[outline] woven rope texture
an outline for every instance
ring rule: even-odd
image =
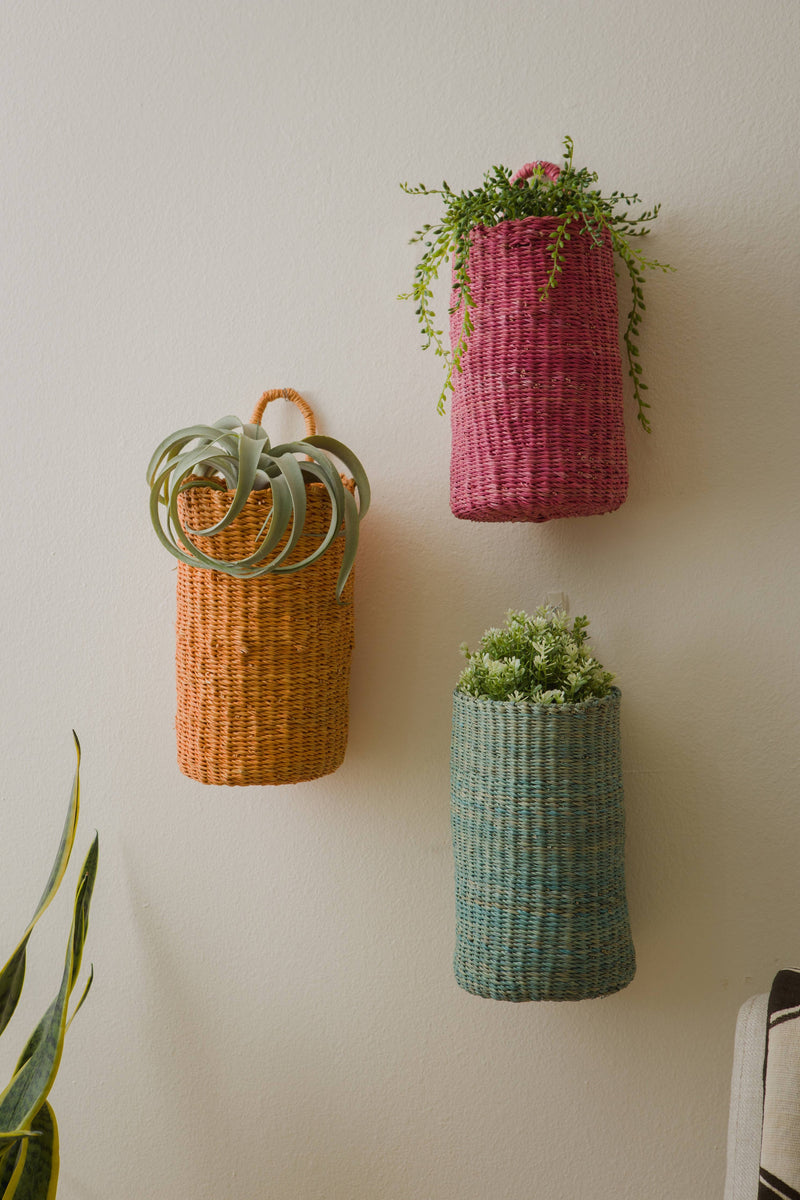
[[[293,573],[242,580],[214,570],[178,564],[176,645],[178,762],[182,773],[203,783],[237,785],[287,784],[314,779],[336,770],[342,763],[347,745],[349,680],[354,631],[353,572],[348,579],[340,604],[334,596],[343,554],[343,538],[336,538],[321,558]],[[270,491],[252,492],[240,514],[229,527],[209,538],[196,538],[197,546],[228,562],[251,554],[271,504]],[[185,528],[207,529],[224,516],[234,493],[203,488],[186,491],[179,499],[180,521]],[[331,504],[322,484],[308,483],[305,530],[286,561],[290,564],[309,556],[324,537],[331,520]],[[307,430],[313,431],[313,417],[305,413]],[[263,413],[263,398],[253,421]]]
[[[451,811],[456,883],[456,924],[455,975],[460,987],[480,996],[506,1001],[577,1000],[608,995],[628,985],[636,969],[625,890],[624,859],[625,830],[619,742],[619,690],[614,688],[608,697],[578,705],[531,705],[477,700],[456,691],[454,700],[451,759]]]
[[[548,238],[560,220],[555,217],[531,217],[473,230],[469,258],[474,327],[462,360],[463,372],[454,372],[452,405],[451,508],[456,517],[476,521],[545,521],[553,518],[604,513],[618,508],[626,499],[628,479],[623,417],[622,379],[613,255],[608,234],[602,247],[573,224],[558,285],[541,301],[539,291],[547,282],[552,266]],[[451,345],[456,346],[463,316],[459,308],[451,314]],[[459,303],[454,290],[451,304]]]

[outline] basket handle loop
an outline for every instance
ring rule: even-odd
[[[283,398],[293,403],[300,411],[304,418],[306,436],[313,436],[316,432],[316,424],[313,410],[299,393],[291,388],[278,388],[269,390],[263,393],[253,412],[252,419],[252,424],[260,424],[267,404],[276,399]]]
[[[544,161],[538,161],[525,164],[510,179],[511,184],[523,182],[532,176],[539,168],[545,176],[554,182],[560,176],[560,167],[555,164]]]

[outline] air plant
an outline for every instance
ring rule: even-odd
[[[220,571],[241,579],[256,579],[271,573],[284,574],[302,569],[323,555],[343,528],[344,552],[335,592],[339,600],[355,561],[360,521],[369,508],[370,488],[364,468],[353,452],[339,440],[313,433],[302,439],[272,447],[264,427],[228,415],[209,425],[198,425],[179,430],[163,440],[154,453],[147,471],[151,520],[161,542],[172,555],[187,565]],[[211,538],[229,526],[242,510],[252,492],[266,489],[271,492],[271,504],[256,539],[254,552],[234,562],[216,558],[198,547],[194,538]],[[213,525],[202,529],[186,528],[180,520],[178,496],[194,488],[209,488],[233,494],[225,515]],[[322,484],[332,505],[329,528],[313,551],[297,563],[287,561],[304,531],[307,504],[306,483]],[[354,491],[344,483],[330,455],[339,460],[353,477]]]
[[[80,872],[75,898],[72,923],[60,988],[22,1051],[9,1084],[0,1097],[0,1200],[52,1200],[56,1193],[59,1164],[57,1123],[47,1098],[60,1064],[66,1030],[87,996],[93,977],[91,967],[81,997],[70,1017],[67,1009],[80,969],[98,860],[98,839],[96,834]],[[53,898],[65,873],[75,838],[79,809],[80,746],[75,736],[77,763],[66,819],[56,857],[46,885],[30,923],[0,975],[0,1034],[5,1030],[19,1002],[25,975],[27,945],[36,923]]]

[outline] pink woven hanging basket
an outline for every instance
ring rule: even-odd
[[[548,238],[559,222],[559,217],[530,217],[472,231],[469,258],[474,327],[462,359],[463,370],[453,375],[450,509],[461,519],[486,522],[515,521],[542,522],[556,518],[599,514],[616,510],[626,499],[628,478],[623,416],[622,376],[613,254],[608,234],[602,246],[573,224],[558,285],[539,299],[552,267]],[[538,168],[555,179],[560,169],[551,163],[530,163],[511,178],[524,181]],[[457,344],[462,317],[455,290],[451,306],[451,346]]]

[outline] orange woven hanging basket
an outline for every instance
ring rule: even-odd
[[[294,573],[239,579],[216,570],[178,564],[176,645],[178,762],[182,773],[203,783],[230,785],[277,785],[313,780],[336,770],[342,763],[347,745],[349,680],[354,631],[353,572],[349,576],[340,601],[336,599],[337,580],[343,557],[343,538],[337,537],[319,558]],[[240,560],[251,554],[270,507],[270,491],[252,491],[236,520],[210,538],[195,538],[198,548],[224,561]],[[307,558],[324,537],[331,520],[331,504],[323,484],[306,482],[307,511],[302,535],[285,562],[292,564]],[[223,518],[233,493],[194,488],[179,497],[180,522],[186,529],[207,529]],[[280,396],[292,401],[304,415],[307,437],[316,433],[313,411],[294,389],[275,389],[264,393],[251,418],[254,425],[261,422],[266,405]]]

